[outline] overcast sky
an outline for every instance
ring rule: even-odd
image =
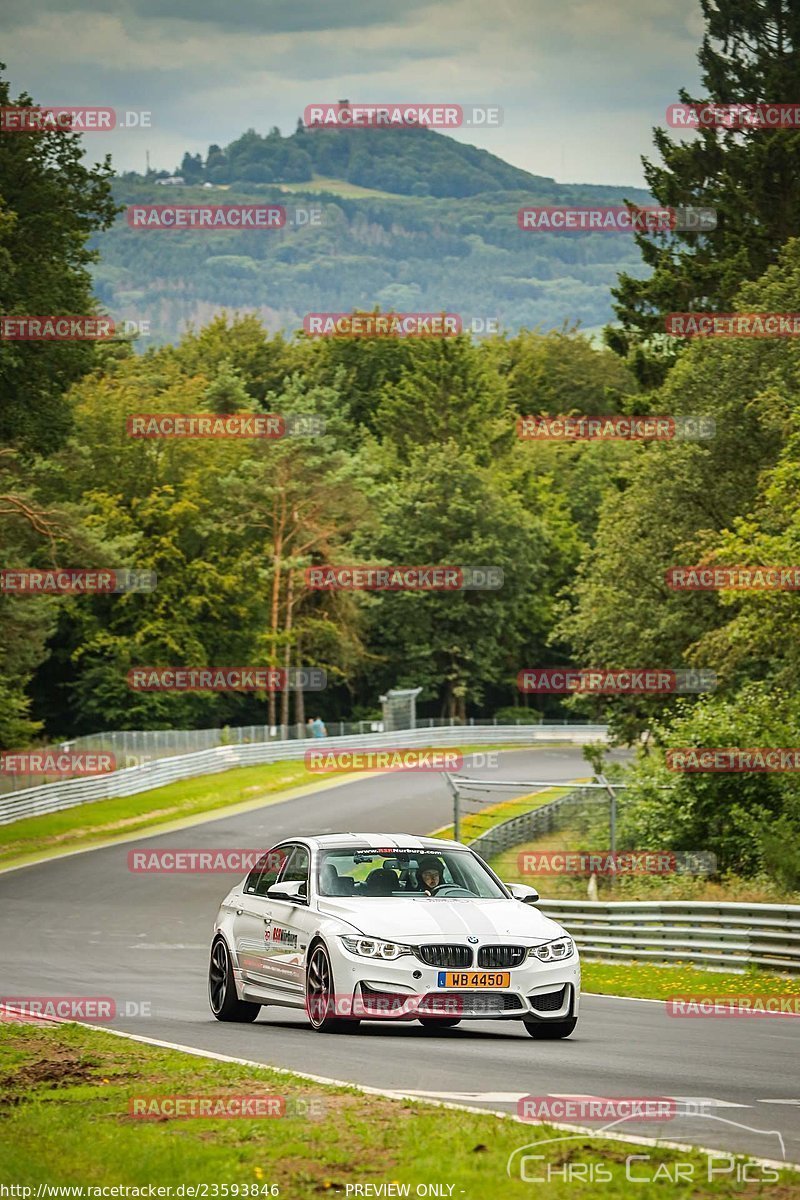
[[[204,153],[211,142],[226,144],[246,129],[292,131],[306,104],[348,97],[352,101],[448,102],[502,106],[505,120],[497,129],[459,131],[456,135],[530,171],[568,182],[642,184],[640,156],[651,151],[651,126],[664,123],[664,111],[681,86],[697,89],[696,54],[704,29],[697,0],[426,0],[136,0],[4,0],[3,51],[14,95],[25,89],[40,103],[93,105],[152,112],[152,129],[86,135],[93,155],[111,151],[116,168],[144,170],[146,150],[154,167],[174,169],[185,150]]]

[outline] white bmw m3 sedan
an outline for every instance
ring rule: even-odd
[[[458,842],[404,835],[341,834],[287,839],[263,855],[252,871],[223,900],[214,926],[209,973],[209,1000],[218,1021],[254,1021],[265,1004],[305,1010],[313,1029],[326,1032],[356,1030],[361,1020],[418,1021],[429,1029],[449,1028],[464,1020],[521,1020],[533,1038],[565,1038],[575,1030],[578,1014],[581,966],[575,945],[564,929],[533,907],[539,897],[532,887],[503,883],[475,852]]]

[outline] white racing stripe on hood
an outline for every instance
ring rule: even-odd
[[[320,898],[319,902],[321,912],[332,917],[338,917],[370,936],[404,942],[423,942],[428,939],[451,939],[464,943],[468,936],[477,936],[481,941],[514,939],[549,940],[566,932],[557,924],[532,907],[513,900],[499,899],[482,900],[390,897],[373,897],[354,900],[336,897]]]

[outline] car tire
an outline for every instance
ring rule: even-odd
[[[420,1024],[425,1028],[435,1030],[448,1029],[456,1026],[460,1024],[461,1018],[419,1018]]]
[[[262,1005],[239,1000],[237,995],[231,960],[227,945],[224,939],[219,936],[212,945],[209,968],[209,1003],[214,1017],[220,1021],[249,1023],[255,1021],[259,1014]]]
[[[563,1021],[544,1022],[540,1021],[524,1021],[526,1030],[532,1037],[542,1040],[552,1040],[566,1038],[572,1034],[577,1024],[577,1016]]]
[[[306,975],[306,1011],[313,1030],[324,1033],[343,1033],[357,1030],[360,1024],[359,1020],[345,1018],[335,1015],[335,992],[332,967],[327,949],[321,941],[312,946],[309,954]]]

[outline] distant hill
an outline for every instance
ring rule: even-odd
[[[466,317],[496,318],[508,330],[539,325],[549,328],[577,322],[596,327],[612,318],[609,291],[620,268],[637,275],[641,259],[630,234],[520,232],[516,211],[525,204],[610,204],[651,199],[641,188],[562,183],[518,169],[490,153],[429,130],[300,130],[286,138],[276,129],[264,136],[251,130],[223,149],[212,145],[205,157],[186,154],[178,171],[186,185],[159,186],[158,175],[125,174],[115,181],[115,196],[120,203],[281,203],[290,211],[320,209],[322,224],[288,225],[282,230],[213,232],[129,229],[123,215],[115,227],[94,240],[102,255],[94,277],[99,298],[115,318],[149,320],[153,343],[176,339],[189,323],[200,324],[222,309],[259,312],[270,330],[298,328],[306,311],[348,311],[356,307],[459,312]]]
[[[464,144],[431,130],[422,128],[377,130],[307,129],[300,122],[295,133],[284,138],[276,127],[265,136],[251,129],[223,149],[212,144],[205,159],[186,153],[177,172],[189,183],[245,184],[260,183],[278,184],[309,182],[316,176],[340,179],[363,187],[408,196],[466,197],[484,192],[524,188],[539,180],[484,150]]]

